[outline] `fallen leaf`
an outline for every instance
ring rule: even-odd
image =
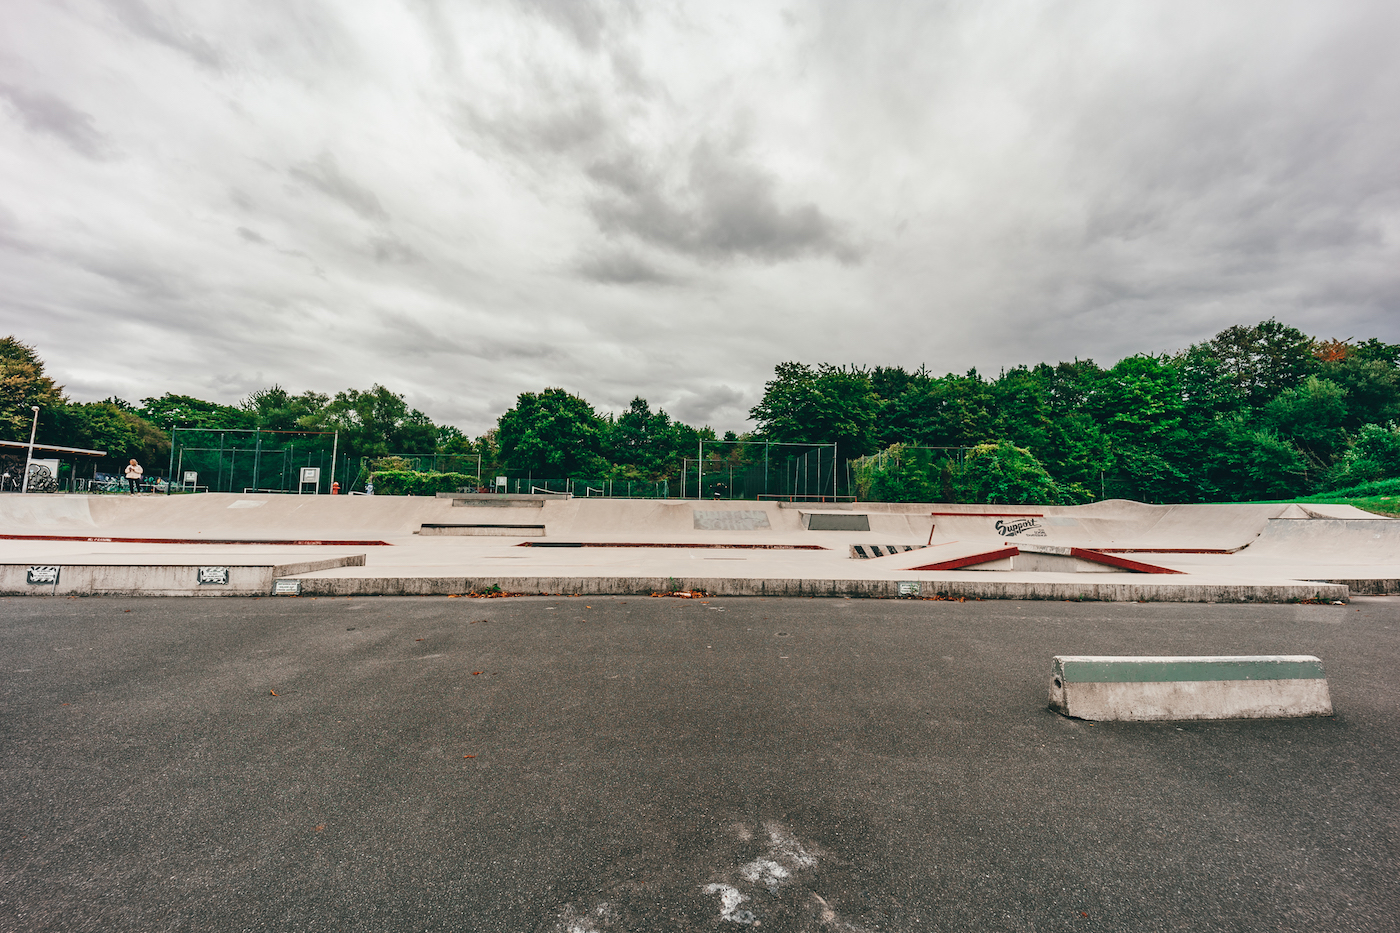
[[[476,757],[475,755],[464,755],[463,758],[466,759],[472,759]]]
[[[481,671],[473,671],[475,672],[471,672],[473,676],[476,676],[481,674],[485,672]]]
[[[270,690],[270,694],[275,697],[275,696],[279,696],[276,692],[275,690]]]
[[[324,824],[320,824],[322,825],[318,825],[313,829],[318,832],[325,830],[324,829]]]

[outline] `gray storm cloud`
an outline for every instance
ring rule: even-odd
[[[1385,3],[1010,2],[781,5],[727,0],[677,7],[602,0],[294,2],[129,0],[68,4],[12,0],[0,43],[0,292],[6,332],[33,343],[75,398],[183,392],[226,402],[268,383],[323,392],[385,383],[437,418],[479,433],[520,393],[560,384],[613,411],[638,394],[677,416],[739,431],[778,361],[898,364],[944,371],[1177,349],[1228,326],[1273,316],[1320,336],[1400,338],[1400,58],[1400,8]]]

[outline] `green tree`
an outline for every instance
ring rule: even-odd
[[[170,448],[170,439],[167,434],[131,410],[110,401],[70,404],[54,410],[51,442],[62,445],[106,451],[106,457],[97,462],[97,468],[105,472],[117,472],[119,467],[134,457],[153,474],[163,474]]]
[[[1292,442],[1305,456],[1307,462],[1316,470],[1326,469],[1346,447],[1348,438],[1344,425],[1347,419],[1346,391],[1331,381],[1309,375],[1300,386],[1284,390],[1264,406],[1260,419],[1263,427]]]
[[[951,471],[950,487],[957,502],[1010,504],[1059,504],[1065,493],[1030,451],[1016,446],[1006,439],[997,442],[978,445],[967,453],[962,463]]]
[[[629,478],[657,478],[671,473],[680,459],[693,451],[695,438],[678,429],[684,426],[674,422],[665,411],[652,412],[647,401],[636,396],[625,411],[609,421],[604,433],[602,452],[611,463],[623,468],[632,467],[630,474],[625,469],[617,475]]]
[[[253,417],[247,412],[240,408],[168,392],[157,398],[143,398],[138,414],[169,434],[175,428],[197,428],[219,430],[250,429],[256,426]]]
[[[759,427],[757,436],[777,442],[837,443],[840,456],[855,457],[874,450],[876,421],[880,405],[868,377],[853,369],[823,364],[816,368],[796,362],[786,362],[776,366],[774,379],[766,383],[763,398],[749,413]]]
[[[1342,488],[1367,482],[1400,477],[1400,428],[1394,424],[1385,425],[1369,424],[1361,428],[1352,447],[1343,454],[1330,476],[1328,485],[1332,488]]]
[[[1315,340],[1295,328],[1284,325],[1271,318],[1251,327],[1237,325],[1220,332],[1208,342],[1209,351],[1218,359],[1233,386],[1250,407],[1260,407],[1283,390],[1297,385],[1316,368]]]
[[[502,459],[515,470],[529,470],[540,476],[567,477],[582,475],[598,476],[607,469],[601,453],[605,424],[587,401],[560,388],[549,388],[539,393],[520,393],[515,406],[499,418],[497,432]]]
[[[23,343],[13,336],[0,338],[0,432],[14,439],[27,441],[34,415],[31,406],[40,406],[42,421],[47,417],[47,412],[60,407],[64,402],[63,389],[44,373],[44,364],[32,346]]]
[[[931,451],[894,444],[878,454],[863,458],[857,464],[855,475],[858,496],[861,500],[891,502],[935,502],[942,498],[940,475],[947,458],[936,458]]]
[[[950,375],[915,382],[903,393],[883,406],[880,416],[879,436],[885,444],[898,442],[930,447],[968,447],[988,441],[996,436],[997,411],[995,398],[989,386],[973,368],[965,376]]]
[[[267,430],[288,431],[312,431],[319,430],[318,420],[329,401],[328,395],[309,391],[294,396],[279,384],[253,392],[241,402],[239,408],[249,416],[254,426]]]
[[[322,410],[317,419],[323,431],[339,431],[341,450],[353,457],[381,457],[389,454],[434,452],[436,444],[436,427],[430,418],[421,411],[409,407],[402,395],[394,393],[381,385],[376,384],[366,391],[352,389],[338,392]]]

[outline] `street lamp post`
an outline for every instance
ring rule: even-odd
[[[21,493],[27,492],[27,487],[37,427],[37,422],[39,411],[39,406],[31,405],[31,408],[34,413],[24,472],[22,479]]]

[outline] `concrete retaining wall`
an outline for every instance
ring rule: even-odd
[[[339,557],[274,565],[217,565],[227,570],[227,583],[199,583],[201,564],[138,565],[84,564],[46,565],[58,567],[57,581],[53,584],[35,584],[27,582],[31,564],[0,564],[0,595],[165,596],[263,596],[271,594],[273,581],[277,578],[346,566],[364,566],[365,555],[351,555]]]

